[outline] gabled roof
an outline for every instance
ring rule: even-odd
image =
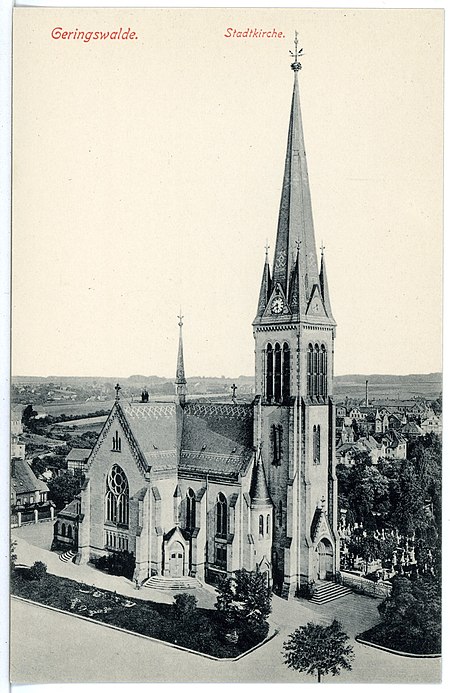
[[[136,403],[120,402],[117,406],[130,430],[140,452],[143,456],[148,467],[160,470],[175,468],[177,460],[177,420],[175,403],[141,402]]]
[[[91,452],[91,448],[72,448],[66,457],[66,461],[82,461],[86,460],[89,456]]]
[[[13,474],[11,480],[11,487],[15,490],[16,494],[33,492],[38,491],[44,492],[48,491],[48,487],[46,483],[36,477],[32,470],[26,461],[21,459],[15,459],[13,469]]]

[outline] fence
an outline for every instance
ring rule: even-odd
[[[391,583],[383,581],[375,582],[354,574],[342,571],[340,573],[341,578],[340,582],[344,585],[359,593],[365,594],[369,596],[383,598],[390,596],[392,588]]]

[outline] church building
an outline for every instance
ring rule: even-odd
[[[300,67],[297,40],[293,65],[294,81],[277,234],[272,267],[266,254],[253,329],[255,344],[255,396],[252,403],[238,403],[235,397],[226,402],[189,400],[183,360],[182,317],[179,321],[179,342],[174,401],[153,402],[144,391],[140,403],[123,400],[116,385],[116,400],[86,465],[86,479],[81,495],[78,538],[78,549],[82,563],[111,551],[129,550],[136,558],[135,578],[141,583],[156,575],[160,580],[195,579],[212,582],[239,569],[266,571],[269,583],[286,598],[295,594],[303,584],[319,579],[331,579],[339,568],[339,540],[337,532],[337,483],[335,471],[335,410],[332,400],[334,343],[336,324],[332,313],[323,250],[318,264],[300,105],[298,74]]]

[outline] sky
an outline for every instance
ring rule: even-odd
[[[187,376],[252,375],[254,368],[252,321],[255,316],[266,241],[274,250],[293,78],[290,53],[296,28],[303,51],[300,92],[317,246],[324,244],[333,313],[338,324],[335,348],[335,373],[424,373],[441,370],[442,294],[442,171],[443,13],[439,10],[64,10],[19,8],[15,16],[13,144],[13,375],[80,375],[125,377],[134,374],[175,376],[179,307],[184,315],[184,356]],[[113,31],[121,26],[135,30],[138,39],[121,43],[51,39],[52,28]],[[284,38],[226,38],[227,28],[277,29]]]

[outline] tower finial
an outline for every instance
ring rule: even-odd
[[[114,388],[116,392],[115,399],[115,401],[119,401],[120,398],[119,393],[121,389],[121,388],[118,382]]]
[[[303,48],[298,49],[298,33],[299,32],[295,31],[294,47],[294,52],[290,51],[290,55],[294,58],[294,62],[291,64],[291,68],[296,74],[302,67],[302,66],[298,59],[299,57],[303,55]]]
[[[183,315],[180,307],[179,315],[177,316],[179,320],[178,324],[180,329],[179,332],[179,339],[177,363],[176,376],[175,385],[179,403],[182,405],[185,401],[187,390],[187,383],[184,368],[183,345],[182,329],[183,323]]]
[[[266,239],[265,250],[266,262],[268,259],[268,252],[270,248],[269,244],[268,243],[268,239]]]
[[[320,243],[322,243],[320,247],[321,253],[322,258],[324,255],[325,246],[323,245],[323,241]]]
[[[179,322],[178,324],[181,329],[183,325],[183,321],[184,315],[182,315],[182,311],[180,306],[180,308],[179,315],[177,316],[179,320]]]

